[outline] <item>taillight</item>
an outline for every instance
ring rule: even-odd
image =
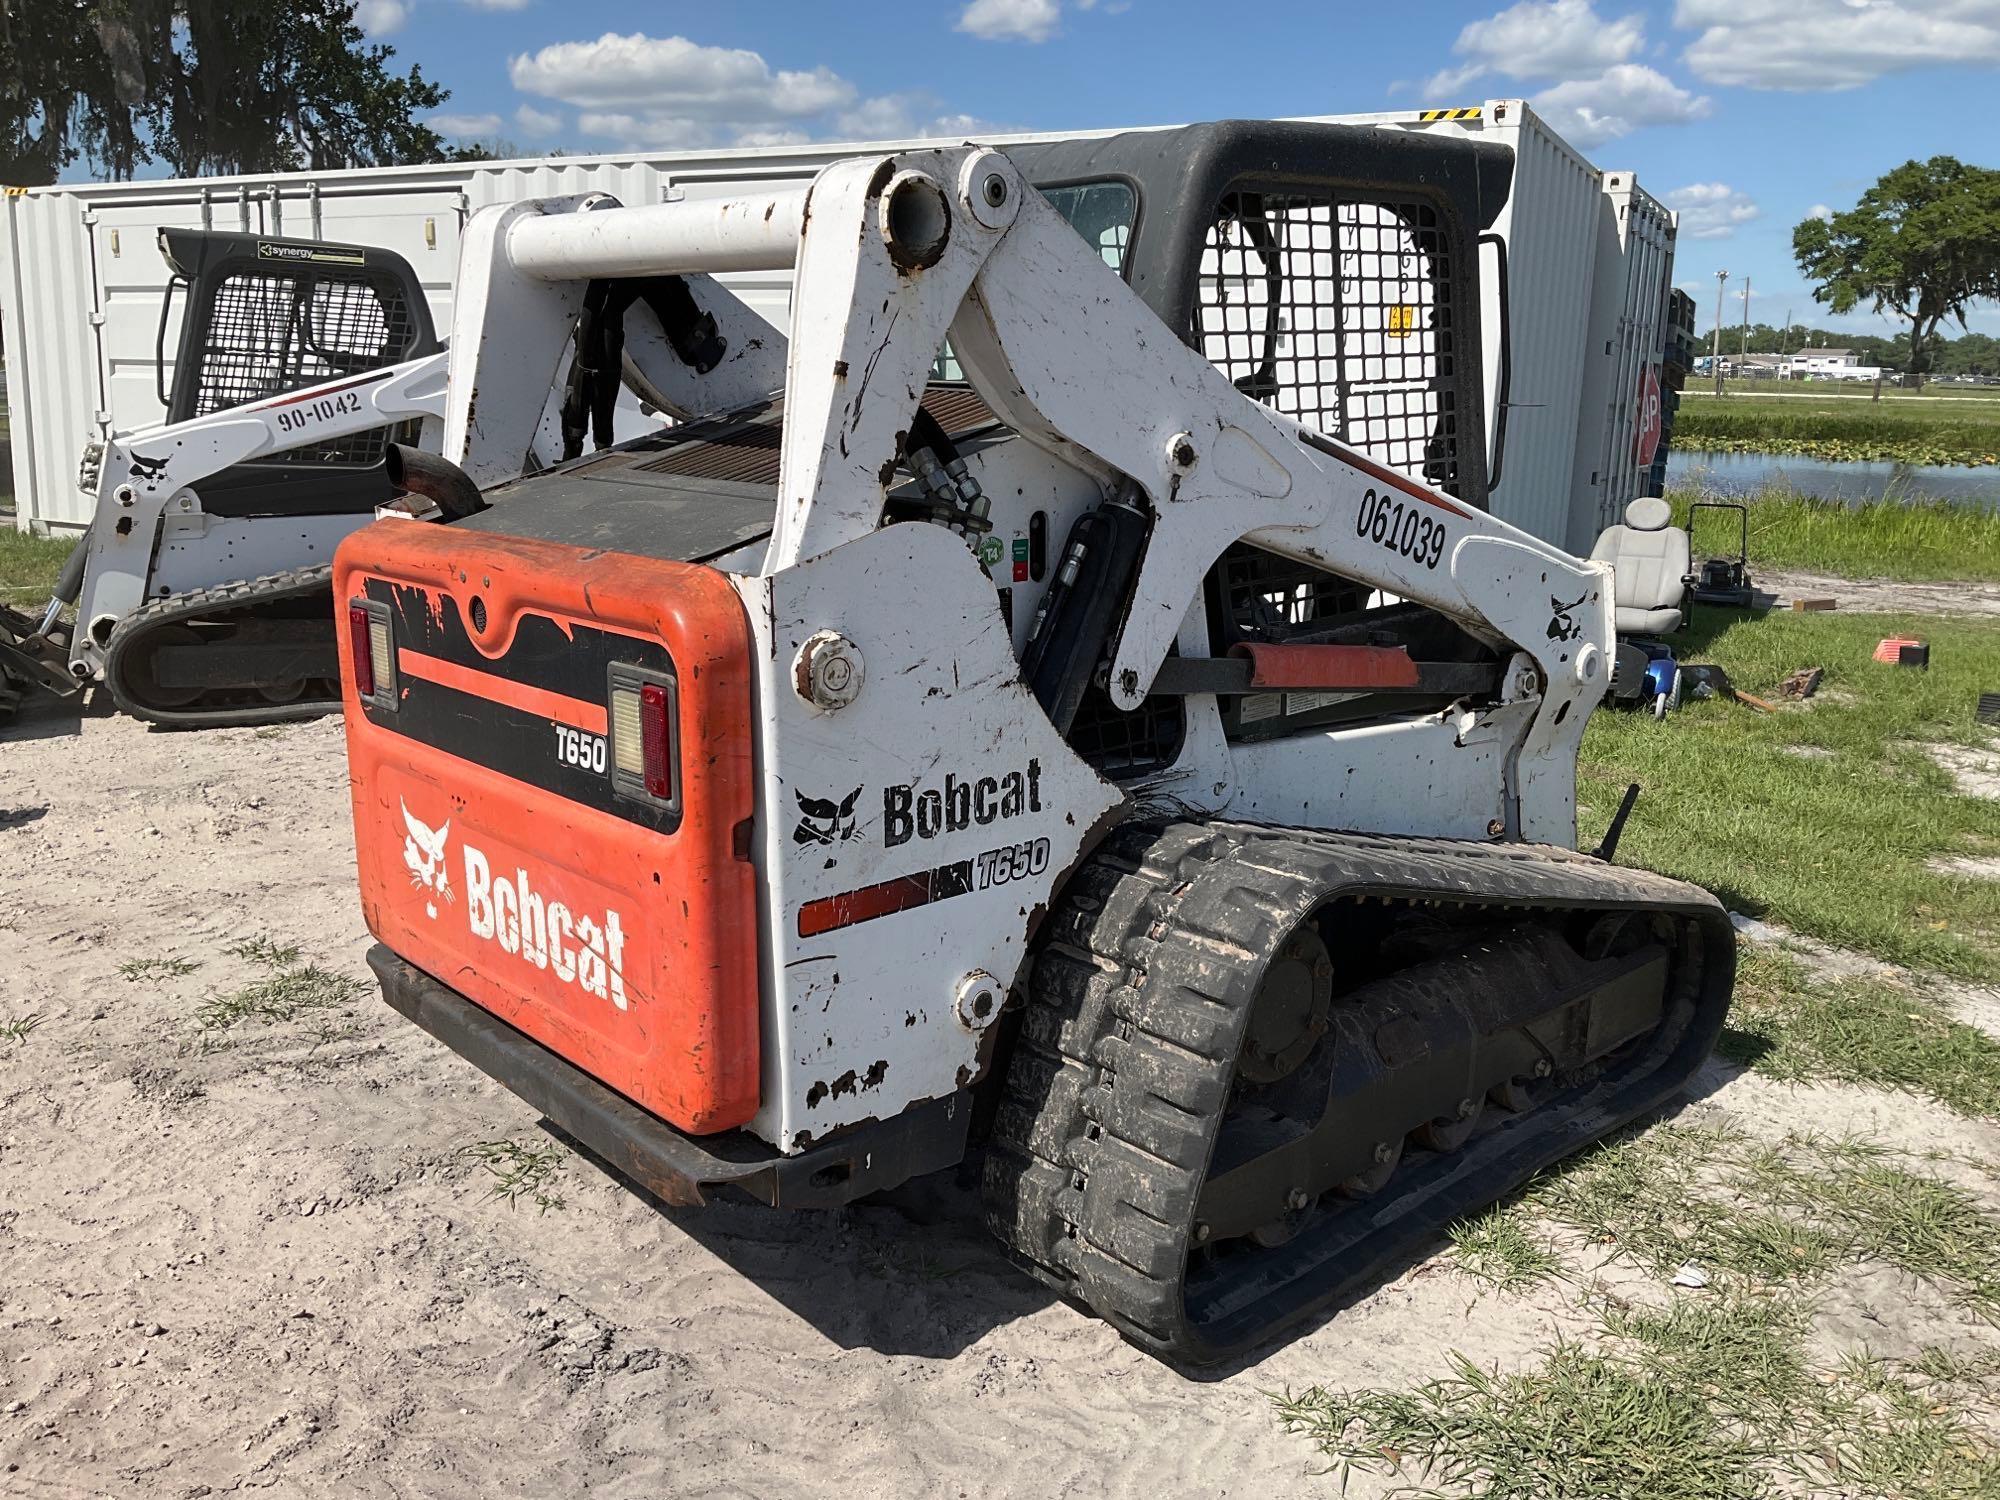
[[[375,690],[375,682],[371,620],[368,611],[360,604],[352,604],[348,609],[354,680],[358,695],[364,698],[373,697]]]
[[[369,706],[389,710],[397,709],[397,677],[392,630],[387,606],[375,600],[350,600],[347,613],[356,694]]]
[[[610,668],[608,715],[614,788],[623,794],[643,798],[672,807],[678,804],[676,733],[677,693],[673,676],[618,664]]]
[[[672,792],[670,773],[668,695],[663,686],[649,683],[642,687],[640,694],[640,723],[644,782],[649,795],[662,800],[668,799]]]

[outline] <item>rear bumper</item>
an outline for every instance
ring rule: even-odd
[[[640,1108],[547,1048],[378,944],[367,955],[387,1003],[532,1106],[566,1134],[661,1200],[676,1205],[700,1205],[717,1189],[733,1188],[779,1208],[831,1208],[962,1159],[971,1112],[971,1095],[965,1092],[911,1106],[897,1116],[853,1126],[797,1155],[787,1156],[742,1130],[692,1137]]]

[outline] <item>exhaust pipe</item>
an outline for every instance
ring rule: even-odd
[[[399,489],[424,496],[439,505],[448,521],[462,520],[488,507],[477,486],[461,468],[437,455],[404,445],[388,444],[385,460],[385,476]]]

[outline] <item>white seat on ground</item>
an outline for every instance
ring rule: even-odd
[[[1662,634],[1678,629],[1683,621],[1684,578],[1690,573],[1690,549],[1687,531],[1670,525],[1671,508],[1664,498],[1641,496],[1626,507],[1624,524],[1607,527],[1592,548],[1591,559],[1611,563],[1614,571],[1615,629],[1621,634]]]

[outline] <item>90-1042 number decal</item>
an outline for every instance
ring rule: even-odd
[[[1441,560],[1446,540],[1445,525],[1390,493],[1369,489],[1364,494],[1357,516],[1357,536],[1371,540],[1433,571]]]
[[[282,432],[292,434],[304,431],[309,427],[331,422],[344,415],[360,411],[362,402],[359,395],[353,392],[342,392],[318,399],[309,403],[277,412],[277,424]]]

